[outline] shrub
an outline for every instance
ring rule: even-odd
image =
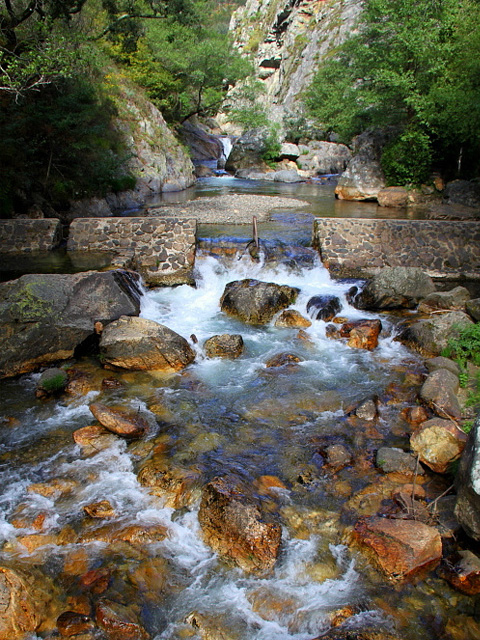
[[[427,135],[419,130],[413,129],[407,129],[383,150],[381,161],[382,168],[388,185],[418,185],[427,180],[429,176],[432,159],[431,141]]]

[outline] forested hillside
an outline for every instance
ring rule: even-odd
[[[139,84],[172,126],[195,112],[213,113],[218,108],[229,83],[248,74],[248,65],[231,47],[228,32],[228,21],[235,4],[205,0],[143,1],[135,0],[3,0],[0,9],[0,159],[0,211],[3,216],[26,211],[33,203],[61,210],[72,200],[131,188],[135,180],[128,170],[129,149],[125,142],[125,131],[115,125],[120,95],[118,77]]]

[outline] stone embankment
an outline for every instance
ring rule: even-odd
[[[0,220],[0,253],[23,253],[35,251],[51,251],[60,244],[62,236],[62,226],[58,219],[28,219]]]
[[[71,223],[67,247],[69,251],[102,251],[114,253],[116,266],[130,267],[139,271],[148,285],[173,285],[193,282],[193,271],[196,241],[196,221],[191,218],[180,220],[172,218],[156,218],[134,217],[101,219],[90,218],[78,219]]]
[[[454,279],[459,278],[480,279],[480,223],[476,221],[460,222],[413,220],[353,219],[319,218],[314,221],[313,242],[318,249],[323,262],[332,274],[344,276],[369,277],[385,266],[408,266],[421,268],[433,277]]]

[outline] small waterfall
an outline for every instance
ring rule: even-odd
[[[219,139],[222,145],[223,150],[223,154],[221,158],[219,159],[219,163],[224,165],[227,160],[229,156],[233,146],[231,138],[228,136],[220,136]]]

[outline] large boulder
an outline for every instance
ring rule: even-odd
[[[431,278],[418,267],[385,267],[368,282],[363,290],[355,299],[355,306],[360,309],[387,309],[406,308],[411,309],[416,307],[420,301],[435,290],[435,286]]]
[[[280,285],[273,283],[267,283],[251,279],[247,279],[239,281],[234,281],[227,284],[220,301],[222,311],[251,325],[265,325],[274,317],[276,313],[286,308],[295,301],[299,293],[299,289],[285,285]]]
[[[341,200],[357,200],[361,201],[376,200],[380,190],[385,187],[385,180],[380,163],[381,151],[388,139],[388,134],[381,131],[366,131],[358,136],[354,141],[354,155],[338,182],[334,193]]]
[[[281,526],[268,514],[263,512],[258,502],[254,500],[245,487],[232,478],[217,477],[204,488],[198,517],[205,540],[214,550],[233,562],[246,571],[259,574],[265,574],[273,569],[278,555],[281,539]]]
[[[194,161],[210,160],[215,159],[217,160],[223,156],[223,146],[218,136],[212,134],[202,127],[197,118],[193,117],[182,122],[178,130],[180,138],[190,150],[191,156]]]
[[[480,185],[479,181],[455,180],[454,181],[447,183],[444,194],[445,201],[451,204],[458,204],[474,208],[480,208]]]
[[[343,172],[346,168],[348,163],[352,158],[352,154],[350,150],[346,145],[324,141],[311,141],[307,147],[302,146],[302,153],[297,161],[302,170],[306,170],[318,175],[333,174],[338,174]]]
[[[447,346],[450,339],[458,337],[460,327],[474,323],[466,313],[459,311],[453,311],[442,314],[434,315],[427,319],[417,321],[402,331],[398,338],[402,342],[426,356],[439,356]]]
[[[17,280],[0,284],[0,378],[26,373],[55,361],[71,358],[77,347],[87,340],[95,340],[95,323],[107,325],[121,316],[135,316],[139,314],[141,292],[138,285],[138,275],[125,271],[118,270],[101,273],[89,272],[70,275],[57,274],[35,275],[25,275]]]
[[[195,353],[187,341],[181,336],[167,327],[148,319],[136,317],[123,316],[116,321],[110,324],[102,333],[100,344],[100,356],[103,363],[124,369],[137,370],[152,370],[170,372],[178,371],[192,363],[195,358]]]
[[[226,170],[236,172],[240,170],[256,167],[264,169],[268,168],[262,156],[266,149],[266,141],[269,133],[266,128],[257,128],[246,132],[234,142],[233,146],[225,165]]]
[[[460,524],[469,536],[480,542],[480,416],[477,416],[473,427],[469,435],[455,480],[455,484],[457,493],[457,501],[455,509],[455,514]]]
[[[456,310],[465,311],[467,301],[470,300],[470,293],[465,287],[459,286],[449,291],[433,292],[424,298],[419,307],[419,312],[430,312],[435,309],[450,310]]]

